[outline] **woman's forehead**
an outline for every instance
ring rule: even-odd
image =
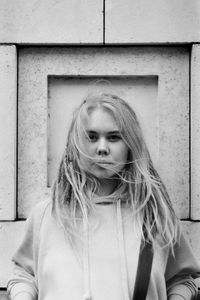
[[[85,118],[85,123],[86,127],[88,130],[103,129],[107,131],[118,131],[119,129],[119,127],[112,113],[112,112],[107,109],[103,108],[94,108],[96,109],[92,110],[90,114],[89,113],[86,119]]]

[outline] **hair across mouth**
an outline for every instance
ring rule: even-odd
[[[113,165],[113,163],[112,162],[102,161],[97,161],[96,164],[101,164],[99,165],[104,164],[102,165],[108,164],[109,165]]]

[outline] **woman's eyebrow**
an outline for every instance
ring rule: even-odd
[[[98,132],[94,130],[89,130],[89,129],[85,131],[88,133],[96,134]]]
[[[110,135],[115,134],[119,134],[120,135],[121,134],[119,130],[113,130],[109,131],[106,131],[104,132]],[[88,129],[87,132],[87,133],[92,134],[98,134],[98,131]]]

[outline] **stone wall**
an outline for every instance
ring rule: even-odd
[[[23,0],[1,0],[0,18],[1,22],[0,33],[0,43],[29,44],[79,44],[126,43],[143,44],[156,43],[188,43],[200,41],[200,20],[199,16],[200,10],[200,5],[198,0],[156,0],[152,1],[146,0],[135,1],[129,0],[75,0],[71,1],[57,0],[33,0],[29,1]]]
[[[1,167],[0,174],[0,252],[3,270],[7,265],[7,259],[12,256],[13,250],[18,245],[23,233],[24,222],[19,219],[17,198],[18,188],[18,167],[17,163],[18,149],[17,145],[18,131],[18,114],[19,88],[18,84],[19,74],[19,52],[22,46],[27,48],[31,45],[35,47],[54,46],[72,46],[82,47],[89,46],[104,47],[112,45],[117,46],[162,46],[187,46],[190,54],[188,67],[189,103],[189,155],[188,159],[190,164],[189,171],[189,197],[188,206],[182,214],[184,218],[184,229],[200,262],[200,240],[199,236],[200,226],[200,125],[199,117],[200,109],[200,5],[198,0],[157,0],[153,1],[145,0],[75,0],[71,1],[61,0],[34,0],[30,1],[22,0],[0,0],[0,119],[0,163]],[[0,300],[7,299],[4,291],[8,274],[0,271]]]

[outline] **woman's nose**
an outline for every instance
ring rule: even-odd
[[[97,154],[101,156],[105,156],[109,154],[109,148],[107,143],[105,139],[100,139],[97,147]]]

